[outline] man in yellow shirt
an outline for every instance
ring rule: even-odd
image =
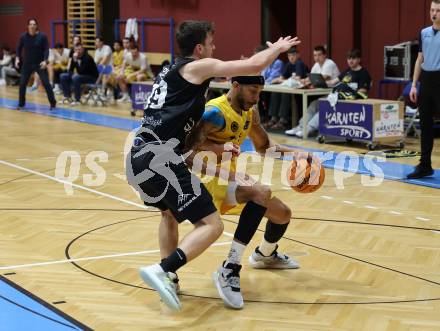
[[[124,58],[124,51],[122,47],[122,42],[121,40],[117,40],[114,42],[113,49],[114,49],[113,56],[113,70],[114,72],[118,72],[120,69],[122,65]]]
[[[124,50],[122,46],[122,41],[120,40],[116,40],[113,45],[112,61],[113,61],[112,65],[113,67],[112,72],[109,77],[107,84],[111,86],[114,90],[117,84],[117,76],[121,69],[124,59]],[[107,91],[107,97],[111,96],[109,95],[110,91]]]
[[[278,252],[278,242],[284,234],[291,219],[291,209],[276,197],[272,197],[270,188],[252,180],[248,175],[237,176],[236,172],[239,168],[236,155],[230,161],[217,163],[217,170],[229,168],[229,175],[227,179],[218,176],[204,184],[212,196],[217,210],[222,214],[232,210],[240,213],[239,221],[227,259],[213,275],[213,279],[221,297],[229,308],[241,309],[244,304],[240,289],[240,273],[242,256],[247,245],[254,235],[263,217],[268,217],[265,234],[262,241],[249,258],[249,263],[251,267],[259,269],[294,269],[299,268],[299,264],[294,260],[286,255]],[[206,104],[204,115],[187,142],[187,146],[196,149],[191,158],[197,154],[197,147],[207,140],[220,144],[231,143],[235,146],[240,146],[249,134],[257,152],[264,154],[269,149],[274,152],[282,153],[299,151],[275,143],[269,137],[260,122],[259,112],[252,107],[258,103],[259,95],[263,88],[264,80],[263,76],[239,76],[232,78],[232,87],[227,94],[212,100]],[[177,225],[169,221],[160,225],[169,236],[174,230],[177,239]],[[176,241],[161,242],[161,255],[166,256],[168,252],[174,249],[172,242]]]

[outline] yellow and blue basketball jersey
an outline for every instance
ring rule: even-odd
[[[205,109],[208,111],[220,111],[224,120],[222,129],[208,135],[208,139],[221,144],[229,142],[239,145],[241,145],[248,135],[252,125],[253,108],[246,111],[241,110],[241,115],[233,109],[229,103],[226,95],[210,100],[206,105]],[[214,203],[219,213],[223,214],[234,208],[234,212],[239,213],[243,206],[241,205],[237,206],[237,207],[225,204],[228,186],[225,180],[214,178],[214,179],[204,184],[213,197]],[[230,167],[231,172],[236,170],[236,162],[234,157],[231,161],[219,166]]]

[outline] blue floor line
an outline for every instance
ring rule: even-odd
[[[135,129],[140,126],[140,121],[102,114],[91,113],[83,111],[63,108],[57,108],[51,111],[48,106],[31,103],[27,103],[25,108],[20,111],[39,114],[74,121],[128,131]],[[416,180],[407,180],[405,176],[413,170],[413,166],[409,165],[392,162],[386,162],[380,163],[376,161],[373,163],[383,171],[385,179],[399,181],[405,183],[440,189],[440,170],[436,168],[433,176]],[[359,168],[349,164],[348,154],[338,153],[334,153],[332,157],[324,162],[325,167],[359,174],[372,175],[372,171],[368,169],[367,165],[369,164],[370,157],[359,156]],[[17,105],[17,101],[15,100],[0,98],[0,107],[11,109],[16,109]],[[328,151],[291,145],[286,146],[301,149],[307,151],[325,155]],[[242,151],[250,151],[254,150],[250,139],[247,139],[242,146]]]
[[[81,328],[72,323],[68,320],[54,311],[46,307],[29,296],[10,285],[0,278],[0,330],[6,330],[10,331],[17,330],[46,330],[50,331],[65,330],[81,330]]]

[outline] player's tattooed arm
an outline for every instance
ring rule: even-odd
[[[263,127],[261,123],[260,117],[258,109],[254,106],[252,117],[252,126],[250,132],[249,130],[249,135],[256,150],[259,154],[264,154],[269,147],[271,142],[269,137],[267,133]]]

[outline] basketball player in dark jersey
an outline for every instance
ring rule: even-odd
[[[179,26],[176,37],[181,56],[173,65],[165,67],[157,77],[145,109],[142,126],[134,139],[132,149],[126,160],[127,180],[140,194],[145,204],[161,209],[162,220],[158,235],[168,238],[167,229],[163,226],[164,222],[179,222],[188,220],[196,227],[183,238],[176,250],[168,256],[163,256],[162,261],[158,264],[140,268],[140,275],[147,284],[157,290],[163,302],[173,310],[180,310],[181,306],[173,279],[177,270],[191,260],[198,256],[217,240],[223,231],[223,226],[211,196],[199,179],[189,171],[184,160],[188,154],[184,153],[185,141],[204,113],[205,95],[212,77],[221,76],[247,75],[260,72],[277,58],[279,54],[300,43],[298,39],[289,37],[281,38],[275,43],[267,43],[269,48],[245,60],[229,61],[225,62],[212,58],[215,47],[213,41],[214,27],[210,22],[186,21]],[[224,150],[224,146],[206,142],[201,146],[191,142],[191,146],[195,149],[211,150],[220,155]],[[159,172],[160,164],[167,170]],[[175,176],[167,176],[171,169]],[[167,240],[161,240],[161,245],[166,245]],[[176,162],[176,157],[180,157],[182,162]],[[169,242],[175,238],[170,235]],[[175,247],[177,243],[169,243]]]

